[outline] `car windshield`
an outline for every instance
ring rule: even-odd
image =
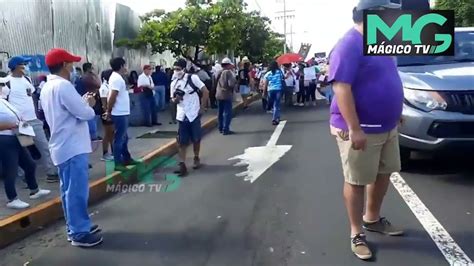
[[[455,33],[455,56],[397,56],[397,62],[398,66],[404,66],[427,65],[432,65],[452,63],[461,62],[474,62],[474,31],[459,31]]]

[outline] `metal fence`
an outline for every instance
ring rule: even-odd
[[[33,71],[45,72],[44,54],[53,47],[61,47],[83,57],[83,62],[92,62],[99,71],[109,68],[108,62],[112,56],[123,56],[127,61],[130,69],[140,70],[143,64],[153,63],[163,65],[171,65],[173,57],[169,52],[161,55],[151,55],[148,49],[136,50],[128,50],[124,48],[117,48],[113,46],[114,41],[124,38],[134,38],[138,32],[140,25],[138,14],[126,6],[118,4],[110,0],[0,0],[0,62],[3,51],[11,56],[20,55],[32,55],[37,66],[32,68]],[[2,61],[6,61],[5,55]]]

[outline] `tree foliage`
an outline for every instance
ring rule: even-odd
[[[200,52],[208,54],[226,54],[230,51],[234,51],[241,56],[245,55],[255,61],[267,60],[283,51],[283,42],[279,35],[269,29],[270,19],[261,16],[259,12],[246,12],[246,5],[243,0],[221,0],[216,2],[209,0],[187,0],[185,7],[172,12],[166,13],[162,10],[156,10],[146,14],[142,18],[143,24],[138,37],[134,40],[121,40],[115,43],[119,46],[127,46],[134,49],[146,47],[150,47],[153,53],[161,53],[168,50],[176,55],[185,57],[197,64]]]
[[[470,27],[474,26],[474,0],[437,0],[435,5],[436,9],[445,10],[454,10],[455,14],[456,26],[459,27]]]

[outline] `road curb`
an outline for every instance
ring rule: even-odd
[[[63,217],[63,214],[60,197],[57,197],[34,207],[25,210],[1,220],[0,221],[0,249],[26,237],[44,228],[48,225]],[[90,189],[89,198],[89,205],[97,203],[117,193],[118,192],[107,191],[107,185],[116,184],[132,184],[138,182],[137,173],[137,167],[132,167],[126,178],[119,172],[115,172],[109,175],[93,181],[89,184]],[[172,140],[158,149],[151,152],[142,158],[142,162],[149,163],[158,157],[171,156],[177,153],[178,146],[176,140]],[[207,134],[217,126],[218,120],[216,115],[205,122],[202,126],[203,134]],[[233,107],[234,114],[243,109],[243,103],[239,103]],[[253,101],[259,98],[257,94],[249,100]]]

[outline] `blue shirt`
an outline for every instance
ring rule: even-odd
[[[268,89],[269,91],[276,90],[282,90],[282,85],[283,74],[281,70],[277,70],[274,75],[270,70],[265,74],[264,79],[268,81]]]
[[[46,82],[41,91],[40,99],[46,120],[50,128],[51,134],[49,145],[52,162],[57,166],[78,155],[90,153],[92,152],[91,144],[88,125],[88,121],[95,117],[95,112],[82,98],[76,91],[72,83],[65,79],[56,75],[49,75]]]
[[[168,87],[169,86],[169,82],[168,77],[164,72],[158,71],[160,72],[155,72],[151,75],[153,82],[155,86],[164,86]]]

